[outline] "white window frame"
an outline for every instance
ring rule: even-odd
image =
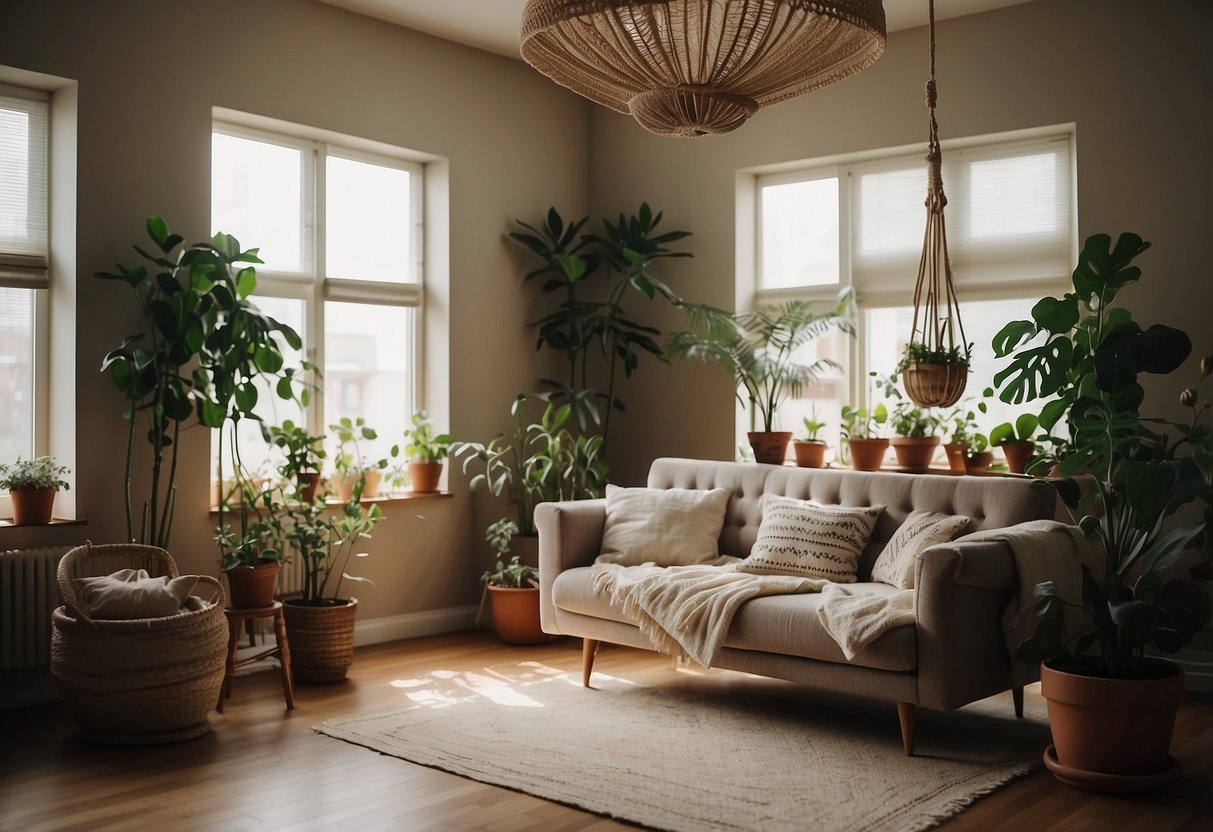
[[[856,284],[853,266],[854,233],[853,170],[883,161],[892,161],[912,155],[923,156],[926,144],[844,155],[748,171],[739,176],[738,211],[753,211],[752,240],[739,240],[739,307],[744,308],[796,298],[825,304],[834,300],[842,289],[855,289],[859,307],[856,337],[850,340],[848,366],[850,401],[861,407],[868,405],[868,375],[870,363],[866,348],[865,310],[905,306],[913,304],[914,274],[907,274],[904,290],[891,291],[886,287],[867,288]],[[839,176],[839,284],[773,289],[762,288],[762,187],[825,178]],[[1076,261],[1078,250],[1075,126],[1066,124],[941,142],[945,160],[949,153],[972,148],[1014,150],[1019,147],[1054,140],[1068,142],[1070,165],[1070,190],[1069,243],[1071,264]],[[1007,281],[956,288],[962,305],[966,301],[1017,299],[1066,292],[1069,288],[1068,274],[1054,279]],[[745,263],[747,255],[752,257],[750,264]],[[944,181],[945,194],[949,181]]]
[[[34,458],[50,454],[50,343],[51,339],[50,288],[50,195],[50,149],[52,141],[52,130],[50,94],[45,91],[0,83],[0,95],[38,102],[45,106],[47,122],[45,184],[47,198],[44,207],[47,215],[44,220],[47,231],[47,249],[41,254],[7,252],[0,248],[0,287],[30,290],[33,296],[33,318],[34,338],[32,355],[33,365],[32,451]],[[0,517],[12,517],[11,500],[7,491],[0,491]]]
[[[301,150],[301,221],[302,270],[294,273],[257,267],[257,286],[254,296],[302,300],[305,304],[303,341],[305,358],[319,369],[325,367],[325,302],[363,303],[369,305],[414,308],[409,338],[414,353],[409,396],[413,411],[424,409],[425,373],[424,337],[425,301],[425,213],[426,163],[405,150],[337,134],[274,123],[290,131],[271,130],[227,118],[215,118],[211,132]],[[325,244],[326,160],[330,156],[409,171],[410,175],[411,239],[415,259],[411,266],[410,282],[398,283],[329,276],[326,272]],[[305,415],[307,429],[314,435],[326,434],[323,384],[310,400]]]

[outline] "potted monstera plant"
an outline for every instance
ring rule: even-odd
[[[1141,373],[1168,374],[1182,365],[1192,352],[1190,338],[1180,330],[1157,324],[1144,329],[1114,298],[1142,275],[1132,261],[1149,247],[1138,235],[1125,233],[1113,244],[1106,234],[1087,239],[1073,274],[1074,291],[1061,298],[1044,298],[1033,307],[1031,321],[1012,321],[994,337],[995,354],[1012,359],[994,378],[1005,402],[1047,399],[1039,420],[1050,431],[1065,417],[1069,434],[1069,452],[1060,460],[1061,479],[1053,480],[1066,504],[1074,510],[1091,550],[1089,562],[1081,564],[1081,597],[1066,599],[1055,581],[1038,584],[1033,609],[1040,619],[1034,634],[1019,647],[1018,658],[1041,661],[1041,690],[1048,702],[1054,745],[1045,756],[1049,768],[1064,781],[1097,789],[1134,790],[1163,785],[1179,768],[1168,752],[1175,713],[1184,693],[1183,672],[1172,663],[1148,657],[1145,650],[1175,653],[1205,625],[1212,605],[1207,589],[1186,576],[1171,574],[1184,549],[1195,548],[1204,523],[1168,520],[1208,490],[1213,431],[1195,421],[1206,409],[1198,409],[1190,426],[1141,415],[1145,394],[1137,378]],[[1079,612],[1077,623],[1066,620],[1067,608]]]
[[[704,360],[717,362],[729,372],[734,381],[738,400],[750,413],[751,428],[748,437],[756,461],[777,464],[784,462],[792,432],[774,430],[778,409],[790,397],[795,397],[829,370],[839,370],[838,364],[827,358],[819,358],[807,364],[797,361],[797,354],[805,345],[836,329],[854,335],[854,293],[844,289],[833,307],[823,311],[810,302],[798,300],[760,306],[753,310],[733,314],[708,306],[685,304],[693,328],[689,330],[673,333],[669,339],[668,353],[686,360]]]

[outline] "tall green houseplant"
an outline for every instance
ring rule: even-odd
[[[296,331],[261,312],[250,299],[257,285],[255,265],[261,262],[256,248],[244,250],[234,237],[219,232],[208,242],[185,246],[183,236],[172,233],[163,218],[152,217],[146,223],[151,249],[133,246],[145,263],[131,269],[119,264],[114,272],[98,272],[96,277],[129,286],[146,324],[145,331],[128,337],[104,357],[101,367],[128,400],[124,416],[128,423],[124,493],[128,539],[169,548],[175,503],[178,454],[182,427],[195,424],[218,429],[227,419],[259,418],[254,411],[259,397],[259,381],[284,399],[307,398],[296,368],[286,367],[280,341],[297,351],[303,345]],[[136,535],[132,469],[137,424],[142,419],[152,454],[150,487],[143,501]]]
[[[1181,366],[1192,352],[1187,333],[1158,323],[1144,329],[1126,308],[1115,305],[1119,292],[1141,279],[1141,269],[1132,262],[1150,247],[1140,236],[1126,232],[1113,244],[1108,234],[1088,238],[1073,274],[1073,291],[1060,298],[1045,297],[1032,308],[1032,320],[1011,322],[994,337],[995,354],[1011,360],[994,378],[1002,400],[1014,403],[1046,399],[1038,420],[1052,434],[1061,448],[1059,494],[1079,516],[1078,524],[1095,549],[1099,563],[1082,566],[1082,604],[1086,620],[1078,632],[1065,632],[1062,618],[1063,602],[1051,581],[1037,586],[1035,607],[1041,618],[1035,633],[1019,650],[1020,658],[1045,660],[1062,669],[1129,680],[1153,672],[1143,656],[1147,646],[1172,654],[1188,642],[1210,617],[1210,599],[1203,587],[1186,577],[1167,574],[1203,531],[1202,521],[1170,526],[1167,521],[1208,487],[1199,460],[1208,458],[1209,431],[1186,425],[1188,441],[1171,441],[1169,435],[1184,426],[1141,415],[1145,394],[1138,378],[1140,373],[1167,374]],[[1098,648],[1098,658],[1086,655],[1091,648]]]
[[[564,297],[556,310],[531,324],[539,331],[537,345],[565,353],[568,369],[566,379],[543,379],[571,403],[581,432],[587,431],[590,422],[600,423],[604,445],[608,441],[612,411],[626,409],[617,392],[620,369],[625,379],[633,375],[644,352],[665,361],[660,329],[637,320],[624,304],[636,292],[653,301],[658,295],[675,304],[682,303],[670,287],[653,273],[652,265],[661,259],[691,257],[690,252],[671,250],[667,246],[690,235],[687,231],[656,232],[663,215],[644,203],[631,217],[620,213],[616,222],[604,220],[601,234],[580,234],[589,217],[566,223],[554,207],[549,210],[540,228],[518,221],[523,231],[509,235],[539,257],[541,265],[526,274],[526,279],[543,278],[542,292],[560,292]],[[605,376],[606,391],[598,390],[590,378],[596,378]],[[606,365],[602,369],[589,359],[596,353]],[[594,278],[604,274],[605,281]]]

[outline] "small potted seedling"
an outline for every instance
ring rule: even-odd
[[[827,424],[817,420],[817,410],[814,406],[812,416],[803,419],[807,438],[794,440],[794,446],[796,463],[799,467],[820,468],[824,467],[826,443],[818,438],[818,434]]]
[[[1023,474],[1036,451],[1036,444],[1034,434],[1039,424],[1038,417],[1030,413],[1025,413],[1018,417],[1013,424],[1009,422],[998,425],[990,431],[989,440],[991,445],[1002,449],[1007,462],[1008,470],[1012,473]]]

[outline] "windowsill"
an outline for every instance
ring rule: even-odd
[[[0,520],[0,528],[19,528],[28,529],[44,527],[63,526],[80,526],[87,525],[87,520],[81,519],[52,518],[49,523],[43,524],[16,524],[12,518],[4,518]]]
[[[422,500],[448,499],[454,496],[453,492],[443,491],[444,492],[420,493],[406,493],[362,499],[360,502],[364,505],[374,504],[381,505],[387,505]],[[327,499],[324,504],[329,508],[336,508],[341,506],[345,503],[337,499]],[[209,514],[214,515],[218,514],[219,508],[213,505],[209,510]],[[241,507],[239,503],[230,507],[229,511],[239,511]]]

